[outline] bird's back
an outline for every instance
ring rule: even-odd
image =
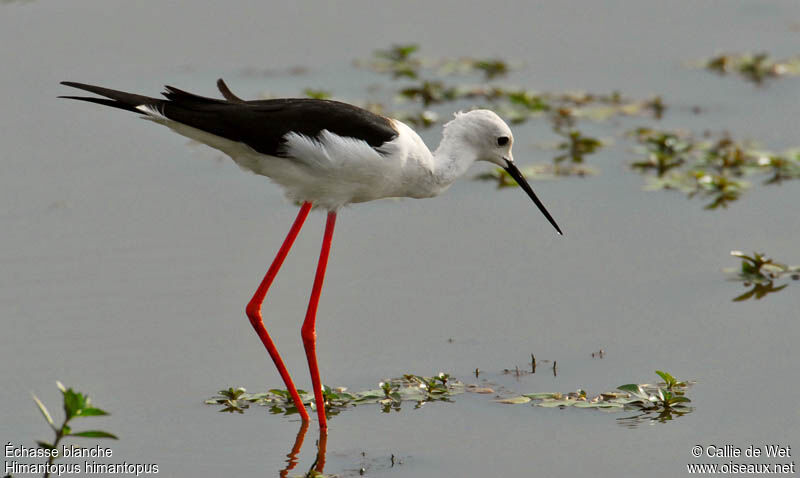
[[[63,82],[69,86],[93,92],[106,98],[68,97],[145,114],[147,119],[166,125],[180,134],[215,148],[231,156],[241,168],[269,177],[282,186],[290,200],[308,201],[325,208],[336,209],[346,204],[396,196],[427,197],[436,194],[423,183],[429,174],[430,153],[418,135],[404,124],[343,102],[305,98],[290,98],[246,101],[234,96],[220,80],[219,87],[226,99],[208,98],[167,86],[163,100],[80,83]]]

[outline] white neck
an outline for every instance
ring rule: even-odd
[[[478,158],[478,154],[475,148],[463,141],[459,135],[454,134],[450,134],[446,131],[439,146],[433,153],[434,170],[433,170],[435,181],[443,187],[447,187],[454,182],[457,178],[461,177]]]

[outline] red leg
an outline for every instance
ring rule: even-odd
[[[246,313],[254,329],[259,336],[276,366],[288,390],[303,421],[309,421],[309,415],[278,352],[263,323],[261,312],[261,307],[268,290],[293,244],[312,206],[310,202],[304,202],[288,234],[265,276],[246,308]]]
[[[301,334],[309,365],[321,431],[327,429],[324,400],[316,355],[316,313],[325,274],[336,217],[336,211],[329,211],[318,265],[306,316],[301,330]]]

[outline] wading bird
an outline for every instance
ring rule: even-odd
[[[506,123],[492,111],[480,109],[458,114],[444,126],[442,142],[434,152],[430,151],[416,132],[403,123],[342,102],[303,98],[292,98],[246,101],[233,94],[221,79],[216,83],[225,99],[206,98],[167,85],[161,99],[74,82],[62,84],[96,94],[101,97],[65,96],[61,97],[96,103],[141,114],[144,118],[163,125],[182,135],[217,149],[230,156],[240,167],[269,178],[283,188],[288,199],[303,204],[274,260],[246,308],[246,314],[275,364],[304,422],[309,420],[309,415],[275,346],[263,324],[261,308],[267,292],[313,206],[327,210],[327,220],[317,269],[301,334],[309,366],[320,428],[327,429],[324,401],[316,354],[316,314],[338,210],[345,205],[392,197],[428,198],[441,194],[476,161],[486,161],[502,167],[523,189],[560,234],[561,230],[515,165],[512,154],[513,135]]]

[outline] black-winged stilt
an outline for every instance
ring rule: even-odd
[[[416,132],[400,121],[378,115],[349,104],[326,100],[292,98],[246,101],[234,95],[220,78],[217,84],[225,100],[203,97],[168,86],[160,99],[74,82],[62,84],[94,93],[103,97],[62,96],[68,98],[92,102],[143,114],[144,118],[167,126],[178,133],[224,152],[243,168],[268,177],[282,186],[288,198],[303,204],[278,253],[246,308],[246,314],[274,362],[303,420],[308,422],[309,416],[274,344],[263,324],[261,307],[270,286],[289,251],[313,205],[328,210],[323,241],[310,299],[301,334],[309,365],[320,427],[327,428],[323,395],[316,354],[316,313],[338,210],[348,204],[392,197],[428,198],[441,194],[476,161],[487,161],[503,168],[515,179],[560,234],[561,230],[515,165],[512,154],[513,136],[509,127],[494,112],[481,109],[457,114],[444,126],[442,142],[434,152],[430,151]]]

